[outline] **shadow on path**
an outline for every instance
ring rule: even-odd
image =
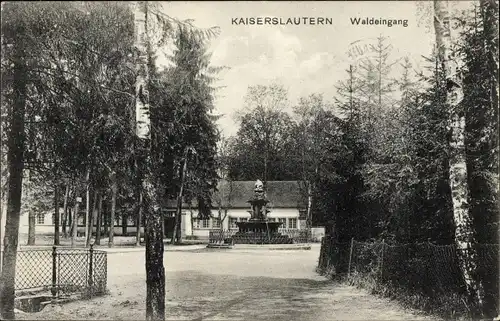
[[[266,277],[245,277],[210,275],[198,273],[194,271],[187,271],[176,276],[171,284],[172,291],[167,294],[170,306],[167,316],[169,320],[189,319],[193,321],[210,320],[311,320],[431,320],[428,318],[404,311],[394,303],[383,299],[377,298],[351,287],[334,284],[329,280],[289,279]],[[203,285],[190,289],[189,284]]]

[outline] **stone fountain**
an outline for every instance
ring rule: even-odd
[[[248,202],[251,206],[251,211],[248,212],[252,215],[249,221],[236,223],[239,230],[232,238],[233,244],[290,244],[294,242],[286,235],[282,235],[278,232],[278,228],[283,224],[280,222],[269,222],[267,215],[270,211],[266,208],[269,201],[266,196],[263,184],[260,180],[257,180],[255,184],[254,193],[253,197]]]

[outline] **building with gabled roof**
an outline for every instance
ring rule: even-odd
[[[197,204],[195,200],[188,204],[184,203],[182,207],[182,221],[181,228],[183,236],[195,236],[201,238],[207,238],[210,230],[221,228],[226,230],[237,229],[236,222],[249,220],[250,216],[250,205],[248,201],[253,195],[255,181],[231,181],[223,180],[218,183],[217,190],[212,196],[212,217],[207,219],[199,219]],[[271,211],[268,215],[269,220],[283,223],[282,228],[297,229],[305,227],[305,215],[307,207],[307,190],[302,182],[296,181],[268,181],[266,185],[266,194],[269,201],[267,209]],[[171,199],[167,204],[165,227],[166,236],[170,237],[173,230],[176,201]],[[221,220],[219,220],[219,208],[221,212]]]

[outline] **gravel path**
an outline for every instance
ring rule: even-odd
[[[303,321],[324,320],[439,320],[403,310],[396,302],[370,295],[363,291],[352,287],[334,284],[314,272],[320,247],[316,245],[309,251],[227,251],[207,250],[166,252],[165,263],[167,278],[167,320],[299,320]],[[108,282],[111,295],[86,301],[73,302],[62,306],[49,306],[39,313],[18,315],[18,319],[36,319],[83,320],[88,319],[111,320],[137,320],[144,319],[145,301],[144,253],[138,252],[108,254]]]

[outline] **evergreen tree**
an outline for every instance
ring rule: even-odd
[[[470,220],[466,226],[466,241],[480,244],[471,247],[474,251],[474,268],[472,272],[483,303],[483,312],[486,317],[495,317],[499,314],[498,297],[499,282],[498,269],[498,252],[489,250],[486,244],[499,244],[498,224],[499,220],[498,173],[498,97],[496,93],[498,86],[497,78],[498,69],[494,52],[498,52],[498,33],[491,30],[498,29],[498,4],[494,1],[483,1],[475,11],[475,19],[468,25],[463,33],[464,43],[462,48],[465,64],[463,81],[464,89],[464,96],[463,107],[465,111],[465,141],[469,195]],[[472,227],[472,235],[468,233]]]

